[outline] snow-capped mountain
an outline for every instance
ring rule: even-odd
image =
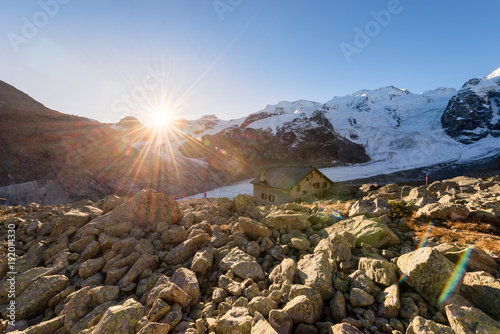
[[[479,79],[470,79],[449,102],[441,119],[442,124],[447,134],[456,139],[464,143],[472,143],[490,135],[494,137],[500,137],[500,68],[481,80]]]
[[[209,153],[220,158],[217,163],[228,161],[234,156],[238,156],[239,161],[266,163],[270,164],[279,162],[312,163],[323,166],[341,166],[349,162],[349,167],[336,167],[327,172],[337,180],[346,180],[393,172],[438,165],[448,166],[495,156],[500,153],[500,117],[499,113],[500,97],[500,69],[481,80],[471,80],[458,91],[452,88],[439,88],[418,94],[392,86],[371,90],[361,90],[348,96],[336,97],[324,103],[301,100],[292,102],[284,101],[271,105],[244,118],[231,121],[222,121],[212,118],[208,120],[197,120],[199,126],[201,122],[207,125],[206,130],[197,132],[196,136],[203,139],[204,143],[217,143]],[[180,151],[187,156],[210,160],[204,150],[194,150],[184,144]],[[264,158],[258,161],[259,155]]]

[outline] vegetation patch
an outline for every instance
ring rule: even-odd
[[[394,201],[389,203],[391,207],[391,211],[389,214],[390,217],[394,219],[395,218],[401,218],[408,217],[412,216],[413,212],[408,206],[406,202],[402,201]]]

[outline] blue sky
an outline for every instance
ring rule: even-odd
[[[115,122],[126,115],[134,115],[143,120],[149,112],[166,108],[177,116],[193,119],[205,114],[214,114],[223,119],[239,118],[282,100],[291,101],[301,99],[325,102],[336,96],[349,95],[361,89],[371,89],[391,85],[417,93],[442,86],[458,88],[470,78],[483,77],[499,67],[498,18],[500,2],[492,0],[477,2],[470,1],[392,0],[328,0],[281,1],[273,0],[157,0],[138,1],[70,0],[9,1],[0,1],[0,75],[0,79],[25,92],[48,107],[65,113],[81,115],[105,122]]]

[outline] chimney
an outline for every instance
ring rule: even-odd
[[[263,171],[261,174],[261,183],[265,183],[266,181],[266,171]]]

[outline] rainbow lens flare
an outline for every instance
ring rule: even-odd
[[[424,234],[416,248],[416,250],[422,247],[424,247],[426,246],[429,239],[430,234],[433,226],[433,221],[431,220],[428,225]],[[399,284],[400,284],[406,279],[408,275],[403,273],[399,279]]]
[[[459,260],[455,266],[454,269],[440,295],[438,301],[439,304],[442,304],[450,295],[454,291],[461,279],[465,273],[467,265],[469,261],[472,250],[469,246],[466,251],[462,254]]]

